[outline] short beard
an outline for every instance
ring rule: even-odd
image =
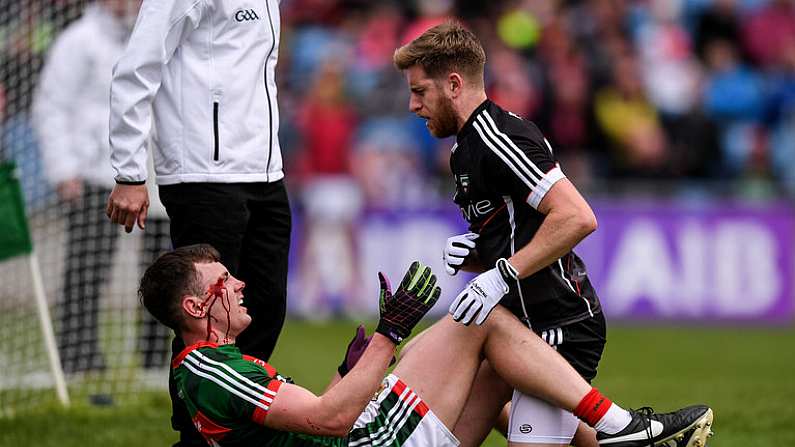
[[[433,120],[434,127],[433,130],[429,129],[434,137],[441,138],[446,138],[457,134],[458,130],[458,120],[453,105],[452,100],[446,97],[442,97],[439,102],[436,116]]]

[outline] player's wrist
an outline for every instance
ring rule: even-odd
[[[400,344],[409,334],[384,320],[380,320],[376,329],[375,333],[381,335],[392,343],[396,346]]]
[[[491,301],[498,300],[510,291],[510,286],[514,281],[509,277],[504,276],[499,267],[495,265],[496,266],[478,276],[469,286],[476,294],[480,295],[487,301]]]
[[[373,336],[372,342],[375,346],[382,345],[390,345],[392,350],[399,345],[406,337],[399,336],[394,337],[389,333],[394,333],[394,330],[384,329],[379,321],[379,324]],[[383,330],[379,330],[380,327]],[[400,341],[396,341],[397,338]]]
[[[508,259],[504,258],[499,258],[496,263],[495,267],[498,272],[507,285],[514,283],[519,280],[519,274],[517,269],[512,265]]]

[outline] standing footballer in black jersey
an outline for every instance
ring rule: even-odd
[[[410,90],[410,111],[427,120],[428,130],[437,137],[457,136],[449,160],[456,184],[455,201],[469,225],[469,233],[449,238],[444,253],[448,273],[454,275],[461,269],[480,273],[453,301],[450,311],[455,320],[467,325],[474,322],[480,326],[498,303],[509,309],[554,348],[587,380],[593,379],[605,344],[605,322],[597,296],[588,278],[584,264],[571,249],[596,228],[597,223],[592,210],[563,172],[556,160],[552,147],[533,123],[502,109],[486,97],[483,79],[485,52],[475,36],[457,23],[447,23],[433,28],[395,52],[394,65],[406,74]],[[513,392],[507,436],[510,444],[569,445],[577,431],[578,421],[572,414],[533,397]],[[597,445],[594,434],[583,429],[577,435],[577,445]]]

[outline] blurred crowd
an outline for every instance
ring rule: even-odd
[[[768,194],[795,192],[795,0],[495,0],[491,1],[417,0],[283,0],[279,71],[280,135],[291,192],[308,213],[345,221],[362,209],[425,206],[433,200],[447,200],[452,184],[448,172],[449,141],[437,141],[428,134],[423,121],[410,115],[405,80],[391,65],[392,51],[429,27],[454,17],[463,21],[481,38],[487,53],[487,93],[503,107],[538,123],[555,149],[565,172],[583,189],[602,184],[625,184],[639,180],[690,180],[687,185],[739,185]],[[3,157],[18,160],[33,187],[38,187],[37,144],[29,123],[29,107],[41,62],[55,35],[77,17],[88,2],[84,0],[0,0],[0,115]]]

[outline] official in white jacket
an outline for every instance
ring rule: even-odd
[[[68,233],[62,294],[58,299],[58,342],[63,367],[68,372],[105,369],[105,364],[98,342],[98,316],[100,292],[107,282],[118,235],[118,228],[104,218],[105,200],[114,184],[113,172],[107,159],[109,149],[108,136],[109,97],[112,68],[122,53],[140,2],[136,0],[100,0],[86,8],[82,17],[69,26],[56,40],[48,53],[34,98],[33,121],[47,179],[55,186],[60,198],[67,206]],[[154,368],[166,366],[168,331],[146,313],[142,312],[141,346],[144,366]],[[147,267],[159,253],[170,249],[166,212],[155,202],[150,226],[145,230],[141,264]]]
[[[245,301],[253,322],[236,341],[242,352],[265,360],[269,359],[284,321],[286,305],[286,282],[291,216],[283,179],[282,160],[278,137],[279,116],[277,105],[275,71],[279,49],[280,21],[279,0],[144,0],[128,46],[116,66],[111,87],[110,142],[116,185],[108,200],[107,214],[113,222],[123,225],[129,233],[135,224],[144,228],[148,210],[148,194],[143,184],[147,176],[145,143],[153,125],[157,131],[152,152],[160,195],[171,220],[171,237],[174,247],[207,242],[219,250],[223,263],[246,284]],[[173,427],[181,432],[181,445],[199,445],[198,435],[170,380],[174,407]],[[171,353],[178,354],[183,347],[177,336]]]

